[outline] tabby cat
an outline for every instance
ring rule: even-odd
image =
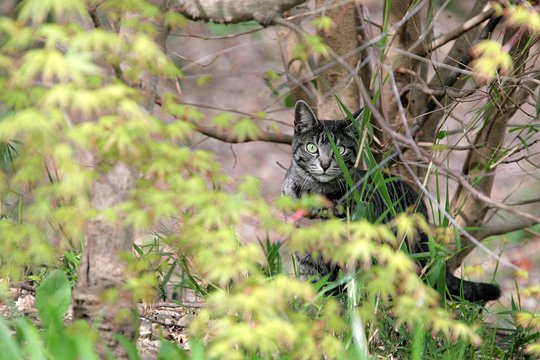
[[[309,106],[303,101],[298,101],[295,107],[294,134],[292,146],[292,161],[282,184],[282,194],[298,199],[303,194],[320,194],[335,203],[344,197],[347,192],[345,178],[334,155],[332,145],[328,138],[331,133],[335,145],[355,182],[366,177],[367,171],[353,168],[357,152],[357,144],[358,134],[355,126],[347,120],[318,120]],[[453,297],[462,297],[468,301],[483,302],[499,299],[501,289],[496,285],[466,281],[446,272],[446,284],[449,294]],[[406,182],[395,178],[386,184],[395,212],[402,212],[411,209],[424,215],[429,220],[426,205]],[[298,254],[296,256],[301,276],[305,278],[310,278],[328,275],[331,282],[337,278],[339,267],[330,263],[325,262],[320,258],[314,258],[310,253]],[[362,202],[369,205],[371,219],[381,218],[384,223],[392,219],[392,212],[387,210],[387,205],[377,191],[364,191]],[[418,233],[411,250],[416,253],[428,252],[428,239],[426,234]],[[427,260],[419,260],[420,266],[426,266]]]

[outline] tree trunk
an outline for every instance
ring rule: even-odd
[[[319,75],[317,81],[317,101],[318,117],[322,119],[339,119],[344,117],[342,112],[332,92],[332,90],[352,113],[360,109],[359,96],[359,91],[348,69],[338,63]],[[341,56],[353,50],[359,46],[357,38],[356,28],[358,24],[356,10],[354,2],[346,2],[343,5],[325,10],[323,14],[331,18],[335,25],[327,31],[318,31],[326,45],[330,47],[337,55]],[[356,69],[360,59],[358,55],[348,57],[345,61],[351,69]],[[329,58],[322,61],[317,65],[323,66],[334,59]],[[324,6],[327,1],[321,0],[317,0],[317,6]]]
[[[406,129],[405,122],[409,126],[422,109],[418,103],[419,91],[412,84],[421,84],[421,80],[425,74],[425,64],[411,57],[389,49],[380,72],[380,79],[382,87],[381,96],[381,109],[385,117],[396,131],[403,133]],[[388,41],[389,47],[397,49],[408,50],[417,42],[416,48],[423,49],[425,44],[431,39],[430,32],[424,33],[422,20],[428,7],[425,6],[398,28],[389,29]],[[388,26],[396,26],[414,7],[414,1],[398,1],[390,3],[390,9],[384,10],[388,12]],[[375,132],[382,144],[382,151],[376,154],[377,160],[382,160],[381,156],[391,144],[391,139],[379,129]],[[396,165],[394,171],[404,177],[412,176],[402,166]],[[415,154],[410,154],[405,157],[413,161],[417,160]]]
[[[99,324],[100,340],[98,344],[98,350],[100,354],[104,354],[109,350],[117,359],[128,359],[127,353],[114,337],[117,333],[133,341],[138,330],[138,318],[131,294],[125,287],[126,272],[125,263],[121,258],[121,254],[131,252],[133,241],[133,229],[129,226],[122,224],[121,220],[112,222],[99,213],[87,223],[85,231],[86,237],[84,245],[84,251],[78,271],[78,280],[73,293],[73,301],[74,319],[84,319]],[[96,181],[92,188],[91,204],[99,212],[108,209],[126,200],[129,192],[133,188],[137,174],[126,165],[120,162],[115,165],[109,172],[102,174],[100,180]],[[113,300],[105,298],[106,292],[111,290],[117,293]]]
[[[121,161],[111,164],[111,170],[100,173],[100,177],[92,186],[91,204],[98,214],[86,224],[84,251],[78,273],[78,279],[73,295],[74,319],[84,319],[99,324],[100,340],[98,344],[98,351],[103,358],[110,351],[116,359],[128,359],[128,355],[122,345],[116,340],[115,335],[121,335],[132,341],[137,338],[139,318],[132,294],[125,286],[127,276],[125,263],[121,257],[132,252],[134,228],[125,224],[122,214],[117,214],[117,218],[113,220],[104,217],[103,212],[112,208],[127,200],[139,176],[139,172]],[[118,35],[128,41],[134,34],[128,23],[145,22],[155,27],[157,33],[155,40],[165,53],[165,44],[168,31],[159,18],[148,19],[135,12],[129,12],[123,15],[123,22]],[[133,87],[142,89],[142,105],[149,113],[153,113],[157,94],[158,76],[143,73],[138,83],[130,83],[129,79],[122,79]],[[166,10],[164,6],[166,0],[154,0],[155,4],[161,7],[163,14]],[[104,164],[93,163],[95,169],[102,168]],[[125,70],[126,64],[120,64],[121,70]]]

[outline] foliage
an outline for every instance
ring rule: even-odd
[[[493,80],[500,70],[500,74],[507,75],[511,72],[513,63],[511,56],[503,48],[498,42],[491,40],[484,40],[476,45],[473,49],[476,59],[471,65],[478,74],[477,77],[488,82]]]
[[[95,349],[96,343],[99,342],[98,333],[92,326],[83,320],[79,320],[65,326],[64,322],[71,300],[71,288],[67,277],[61,270],[54,270],[46,277],[36,291],[36,302],[42,329],[38,329],[35,324],[25,317],[17,317],[8,320],[0,318],[0,344],[3,350],[2,356],[7,359],[19,360],[26,359],[38,360],[47,359],[82,359],[96,360],[100,358]],[[160,349],[160,358],[186,358],[182,350],[164,340]],[[127,342],[125,346],[134,347]]]
[[[48,271],[30,278],[41,283],[35,295],[43,332],[24,318],[0,322],[0,345],[11,358],[98,358],[93,349],[99,340],[95,325],[77,321],[67,326],[63,322],[71,297],[71,283],[75,282],[81,244],[85,241],[85,226],[91,218],[120,223],[142,233],[154,230],[162,221],[173,219],[176,229],[158,234],[153,243],[134,246],[140,262],[129,257],[132,275],[126,282],[137,300],[151,297],[147,290],[157,282],[161,297],[167,297],[165,288],[178,271],[183,276],[179,287],[188,287],[205,296],[207,306],[191,324],[193,351],[188,356],[164,341],[159,358],[356,358],[362,353],[357,349],[359,332],[372,339],[371,350],[380,343],[403,355],[421,359],[424,352],[436,353],[438,343],[446,344],[446,356],[474,356],[475,348],[493,333],[477,324],[484,319],[475,305],[462,311],[441,306],[442,298],[416,275],[415,263],[400,248],[407,237],[426,225],[423,220],[399,215],[389,227],[361,221],[349,222],[333,219],[300,228],[276,215],[276,211],[290,213],[324,207],[323,199],[307,196],[297,201],[283,197],[270,202],[262,196],[258,179],[249,176],[235,183],[225,175],[212,153],[192,149],[196,126],[204,117],[200,111],[167,93],[159,94],[160,118],[151,110],[158,102],[142,107],[148,96],[139,80],[149,75],[174,82],[184,75],[157,43],[155,21],[182,27],[186,21],[145,1],[104,1],[102,5],[113,23],[122,12],[133,11],[148,18],[149,22],[126,21],[120,25],[130,28],[130,39],[105,28],[89,29],[77,23],[63,21],[75,17],[83,23],[92,21],[83,1],[23,0],[16,17],[0,16],[0,202],[0,278],[9,280],[24,278],[24,267],[53,268],[61,253],[64,272]],[[346,269],[335,284],[312,284],[288,276],[279,251],[311,251]],[[117,163],[127,164],[139,174],[131,193],[117,205],[101,208],[92,203],[93,186]],[[509,52],[499,43],[487,42],[477,46],[476,68],[490,79],[513,68]],[[211,120],[218,129],[230,129],[239,141],[256,139],[262,131],[250,118],[221,113]],[[295,57],[305,60],[314,53],[328,57],[328,49],[318,35],[302,34],[302,42],[294,49]],[[255,235],[243,243],[239,230],[247,218],[254,220],[267,238],[257,246]],[[539,331],[536,315],[517,315],[517,324]],[[325,15],[313,23],[325,32],[336,25]],[[335,298],[323,295],[326,290],[344,285],[348,294]],[[373,138],[367,111],[361,129]],[[378,169],[372,154],[364,152],[364,162]],[[377,186],[384,190],[384,179],[378,170],[374,173]],[[517,10],[510,16],[514,25],[524,24]],[[267,84],[276,80],[276,73],[266,72]],[[530,353],[539,353],[535,343],[529,346]],[[132,352],[135,345],[122,340]],[[466,315],[455,320],[453,313]]]
[[[3,355],[10,359],[46,359],[50,358],[77,359],[81,358],[90,359],[99,359],[94,349],[98,334],[89,324],[81,320],[66,326],[63,322],[71,301],[71,290],[69,282],[64,272],[57,270],[50,273],[36,290],[36,303],[43,329],[39,331],[29,319],[21,317],[7,320],[0,319],[0,343],[5,351]],[[15,332],[15,336],[11,336],[11,332]]]
[[[540,315],[532,313],[526,312],[520,312],[516,314],[516,322],[521,329],[526,329],[525,334],[532,334],[528,336],[527,342],[531,342],[527,345],[526,352],[534,356],[540,356]],[[537,340],[533,342],[533,340]]]

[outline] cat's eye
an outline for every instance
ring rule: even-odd
[[[306,149],[308,152],[313,154],[317,152],[318,150],[318,146],[313,143],[307,143],[306,145]]]
[[[340,155],[343,155],[345,153],[346,149],[344,146],[337,146],[337,150],[338,150]]]

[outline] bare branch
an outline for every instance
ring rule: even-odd
[[[276,32],[278,36],[279,42],[281,59],[285,70],[285,75],[288,81],[291,97],[295,102],[301,99],[307,102],[311,107],[315,108],[316,90],[312,81],[311,68],[309,62],[295,54],[295,48],[301,44],[301,35],[295,31],[285,26],[276,25]]]
[[[275,18],[295,6],[305,2],[305,0],[276,0],[272,1],[264,0],[175,0],[171,2],[170,9],[179,13],[192,20],[197,20],[210,21],[220,23],[236,23],[254,20],[263,25],[270,25]]]
[[[483,115],[485,125],[477,133],[473,144],[484,144],[487,145],[469,152],[463,165],[462,172],[472,177],[478,192],[489,195],[493,189],[494,176],[483,176],[487,170],[495,170],[500,160],[505,157],[501,150],[507,133],[506,126],[509,120],[522,103],[529,97],[529,87],[535,84],[517,87],[512,84],[503,83],[502,85],[494,84],[490,93],[494,98],[491,102],[497,106],[494,110],[486,110]],[[451,203],[451,207],[456,215],[456,219],[463,227],[474,227],[481,226],[489,208],[487,203],[478,198],[470,199],[469,190],[464,188],[463,184],[459,184]],[[518,73],[522,73],[528,55],[529,43],[529,34],[521,33],[516,45],[511,51],[516,58],[515,64]],[[450,270],[460,265],[466,255],[470,252],[467,241],[463,241],[463,250],[450,260],[448,264]],[[505,39],[514,39],[516,32],[506,31]]]
[[[197,34],[189,33],[169,33],[169,36],[195,38],[205,40],[218,40],[229,39],[239,37],[263,30],[265,28],[259,27],[238,33],[229,34],[220,36],[206,36]]]
[[[538,203],[540,202],[540,198],[534,198],[532,199],[528,199],[515,202],[511,203],[507,203],[508,206],[519,206],[533,204]]]
[[[195,131],[218,140],[229,143],[241,143],[257,141],[269,142],[285,144],[292,144],[292,135],[264,131],[259,129],[257,137],[253,138],[240,138],[228,130],[215,128],[202,124],[199,122],[190,122]],[[156,97],[155,103],[160,106],[162,105],[162,99]]]
[[[477,15],[470,18],[462,24],[456,28],[448,32],[446,32],[432,41],[422,52],[418,52],[416,55],[423,56],[457,38],[475,27],[479,25],[492,16],[495,12],[493,8],[491,8]]]
[[[514,218],[510,220],[503,220],[505,219],[489,222],[481,227],[484,228],[475,234],[477,239],[482,240],[489,237],[499,235],[506,234],[515,231],[521,230],[535,225],[536,224],[525,219],[519,218]]]
[[[258,136],[254,138],[250,138],[240,139],[239,137],[224,129],[219,129],[211,127],[198,123],[191,123],[194,127],[196,131],[208,136],[224,142],[231,143],[241,143],[257,141],[270,142],[274,143],[287,144],[291,145],[292,141],[292,135],[285,134],[279,133],[267,132],[260,130]]]
[[[444,95],[435,96],[436,101],[430,99],[421,113],[422,115],[417,119],[415,124],[410,128],[413,136],[420,130],[423,130],[424,135],[419,139],[422,141],[432,141],[440,120],[443,114],[434,112],[437,102],[444,103],[448,96]],[[438,87],[440,80],[439,75],[445,74],[442,84],[443,88],[454,86],[454,90],[459,89],[466,83],[462,79],[457,86],[456,83],[466,65],[470,63],[471,59],[471,55],[466,51],[458,63],[458,67],[447,71],[442,70],[440,74],[435,76],[430,83],[429,87]],[[479,34],[475,41],[467,44],[467,48],[473,43],[488,37],[500,21],[501,17],[492,17],[488,23]],[[452,53],[447,57],[452,59]]]

